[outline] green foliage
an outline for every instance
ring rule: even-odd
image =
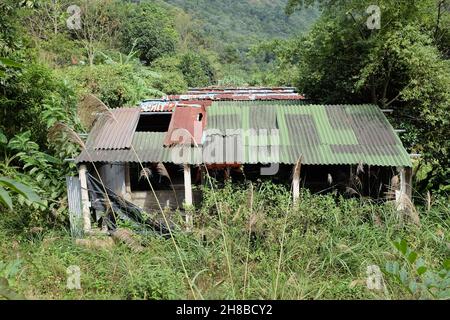
[[[27,186],[12,179],[5,177],[0,177],[0,202],[7,206],[11,210],[13,209],[13,205],[11,197],[7,189],[8,189],[17,193],[24,197],[28,201],[31,203],[35,203],[37,204],[41,203],[41,199],[32,189]]]
[[[182,92],[182,89],[187,89],[187,87],[196,87],[212,85],[216,83],[217,73],[218,73],[214,55],[208,54],[203,52],[199,53],[191,52],[186,53],[174,56],[165,56],[158,59],[153,62],[152,66],[162,74],[162,80],[169,80],[170,82],[165,84],[166,90],[161,90],[167,93],[176,92]]]
[[[280,63],[288,67],[296,61],[298,77],[295,82],[301,92],[316,101],[323,103],[375,103],[384,108],[394,108],[394,121],[412,131],[414,141],[410,140],[411,136],[405,135],[404,140],[412,153],[419,153],[423,155],[424,166],[433,165],[433,170],[427,177],[428,184],[417,184],[420,190],[439,190],[443,192],[447,189],[450,145],[446,137],[450,128],[450,64],[447,58],[448,46],[442,45],[442,39],[450,30],[449,26],[441,23],[450,19],[449,11],[443,10],[442,3],[433,0],[421,1],[402,1],[384,0],[377,3],[381,11],[381,28],[372,30],[367,27],[366,23],[369,16],[366,12],[367,7],[373,3],[369,1],[331,1],[325,0],[316,2],[323,10],[322,16],[307,35],[303,36],[297,44],[297,49],[290,53],[293,59],[284,62],[280,58]],[[287,10],[314,5],[314,1],[304,1],[291,0]]]
[[[403,262],[393,261],[386,262],[385,272],[406,288],[413,297],[421,299],[450,299],[450,259],[445,260],[441,269],[434,271],[427,267],[423,259],[418,258],[418,253],[409,248],[405,240],[401,240],[394,242],[394,246],[403,258]]]
[[[124,49],[128,52],[132,50],[138,50],[140,59],[149,64],[156,59],[166,54],[174,53],[178,36],[169,12],[162,8],[150,3],[144,3],[132,6],[123,23],[121,32]]]
[[[126,105],[134,105],[144,99],[158,96],[162,94],[160,90],[154,89],[153,84],[156,80],[162,76],[150,70],[131,63],[120,63],[112,62],[112,63],[96,65],[89,67],[71,67],[63,71],[65,74],[77,87],[79,96],[89,93],[93,93],[107,105],[112,108],[116,108]]]
[[[286,4],[286,0],[265,1],[239,0],[230,0],[226,1],[214,0],[166,0],[166,2],[182,8],[199,20],[203,22],[202,31],[206,37],[220,38],[221,41],[214,41],[213,45],[221,48],[228,47],[229,44],[233,44],[241,50],[261,39],[280,38],[285,38],[299,32],[307,30],[318,14],[316,10],[310,9],[305,12],[298,12],[290,17],[285,16],[283,8]],[[215,50],[220,53],[222,50]]]
[[[300,41],[296,38],[288,40],[279,39],[262,42],[252,47],[249,53],[250,56],[254,57],[260,69],[259,71],[254,73],[252,81],[258,84],[263,84],[276,86],[291,85],[298,79],[298,67],[297,65],[300,48]]]
[[[201,87],[210,85],[215,84],[216,80],[216,72],[211,62],[208,57],[202,54],[194,53],[189,52],[181,56],[180,61],[179,67],[189,87]]]
[[[70,172],[72,166],[63,162],[61,158],[57,158],[41,151],[38,144],[31,140],[31,132],[27,131],[12,138],[5,148],[6,154],[11,155],[0,168],[0,174],[16,177],[15,179],[28,186],[27,192],[35,191],[31,195],[19,193],[18,202],[21,206],[27,207],[31,207],[31,210],[23,210],[27,217],[20,217],[25,220],[24,225],[33,223],[40,224],[44,224],[47,222],[64,222],[66,218],[66,208],[63,204],[65,197],[65,183],[63,177]],[[79,151],[65,139],[61,143],[62,146],[58,149],[64,155],[77,153]],[[35,197],[35,192],[40,195],[43,200]],[[12,166],[16,163],[19,167]]]
[[[428,272],[439,268],[448,257],[450,212],[447,199],[434,202],[429,210],[419,209],[422,227],[400,224],[394,206],[358,200],[348,200],[330,195],[313,195],[306,191],[302,192],[297,207],[292,207],[291,192],[284,186],[263,182],[252,186],[227,184],[221,189],[204,188],[204,204],[194,211],[194,228],[192,233],[176,232],[175,237],[184,263],[198,296],[207,299],[245,298],[250,299],[378,299],[409,299],[418,298],[394,278],[386,276],[385,281],[386,290],[371,290],[366,285],[368,266],[385,264],[395,259],[391,253],[393,239],[402,238],[419,250]],[[15,290],[26,295],[32,292],[34,298],[57,299],[173,299],[193,298],[172,241],[152,235],[140,235],[140,241],[146,248],[138,254],[123,245],[117,244],[111,248],[97,249],[75,245],[67,232],[53,229],[38,235],[19,232],[3,219],[0,223],[0,261],[11,261],[15,259],[13,246],[19,246],[21,252],[27,252],[22,261],[23,272],[16,275]],[[77,264],[81,270],[81,290],[66,289],[67,276],[66,267]],[[233,284],[230,279],[223,244],[227,244]],[[278,274],[279,286],[275,296],[275,283]],[[19,243],[3,240],[13,236]],[[277,262],[281,252],[281,266],[278,272]],[[416,256],[407,251],[410,259]]]
[[[15,278],[21,269],[21,260],[17,259],[11,262],[5,263],[0,260],[0,298],[3,297],[7,299],[16,300],[20,300],[24,299],[23,297],[12,290],[16,283]]]
[[[2,99],[0,99],[0,128],[8,138],[21,131],[30,130],[31,134],[36,142],[43,146],[47,140],[48,122],[48,114],[44,112],[47,109],[60,110],[60,114],[65,114],[65,118],[72,122],[75,107],[75,98],[72,90],[66,83],[56,76],[54,72],[45,66],[37,64],[29,64],[18,73],[7,79],[2,87],[3,91]]]

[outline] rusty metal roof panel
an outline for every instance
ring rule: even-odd
[[[164,147],[163,143],[166,133],[162,132],[136,132],[128,149],[113,150],[99,149],[89,149],[83,150],[81,154],[76,158],[76,163],[97,162],[117,163],[126,162],[149,162],[178,163],[201,164],[201,149],[188,146],[184,146]]]
[[[140,108],[120,108],[111,110],[111,112],[105,113],[97,120],[89,135],[89,137],[86,143],[87,148],[99,150],[103,149],[106,150],[115,150],[129,148],[131,144],[135,130],[137,126],[141,112]]]
[[[192,145],[200,145],[202,142],[203,130],[206,124],[206,111],[204,105],[198,104],[200,105],[179,105],[174,109],[171,121],[164,142],[165,147],[177,144]]]
[[[269,101],[272,100],[305,100],[305,97],[296,93],[277,93],[273,92],[269,93],[233,93],[225,92],[223,93],[201,93],[195,94],[173,95],[166,96],[161,99],[164,101],[180,101],[201,100],[224,101],[242,101],[265,100]]]

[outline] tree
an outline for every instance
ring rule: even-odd
[[[166,54],[174,53],[178,39],[178,35],[175,29],[173,20],[170,13],[164,9],[151,3],[143,3],[139,5],[131,5],[130,9],[124,18],[123,25],[121,29],[123,48],[127,53],[133,50],[138,50],[140,59],[146,63],[149,64],[156,59]]]
[[[384,107],[394,107],[397,125],[406,126],[409,132],[404,140],[405,145],[414,152],[423,154],[424,158],[419,165],[420,185],[426,189],[437,188],[448,190],[449,163],[449,143],[445,132],[449,132],[449,89],[450,85],[449,70],[449,61],[445,59],[446,51],[440,40],[435,37],[437,25],[441,34],[445,34],[445,26],[436,21],[448,19],[448,12],[437,14],[439,8],[434,1],[401,3],[389,1],[380,2],[383,22],[380,30],[369,30],[365,27],[366,19],[364,3],[359,2],[343,3],[335,0],[333,9],[340,13],[331,15],[326,9],[324,16],[300,44],[299,73],[297,84],[302,91],[318,101],[331,103],[344,102],[372,102]]]
[[[185,54],[181,56],[179,68],[183,74],[188,86],[193,87],[199,87],[211,85],[216,82],[216,72],[213,67],[212,63],[206,55],[201,54],[197,53],[190,52]]]
[[[450,147],[446,132],[450,132],[450,63],[445,58],[448,51],[440,39],[446,35],[450,27],[441,23],[449,18],[449,12],[442,10],[442,1],[429,0],[421,1],[400,1],[388,0],[378,1],[381,17],[380,28],[368,28],[372,17],[369,8],[371,1],[339,1],[324,0],[317,2],[325,12],[309,33],[300,40],[297,60],[299,72],[296,83],[300,91],[317,101],[325,103],[374,103],[383,108],[392,107],[395,111],[395,118],[399,125],[404,125],[416,132],[416,139],[412,141],[404,140],[405,144],[414,152],[423,153],[426,163],[434,163],[433,177],[429,177],[428,181],[433,181],[434,187],[441,185],[441,190],[448,189],[449,159]],[[290,0],[287,10],[293,10],[301,4],[313,6],[313,1]]]
[[[36,4],[36,8],[32,8],[32,13],[25,16],[26,26],[34,37],[38,39],[46,39],[53,36],[57,36],[62,30],[67,31],[66,20],[67,16],[66,9],[74,2],[69,0],[41,0]]]
[[[78,2],[74,2],[80,7],[80,17],[79,24],[77,23],[71,27],[72,31],[83,46],[86,52],[90,66],[94,65],[94,60],[99,46],[105,41],[112,38],[119,28],[119,19],[115,15],[116,11],[111,11],[111,8],[115,8],[115,0],[79,0]]]

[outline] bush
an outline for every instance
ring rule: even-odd
[[[95,65],[91,67],[79,67],[79,66],[67,68],[64,72],[69,79],[78,85],[78,92],[80,96],[89,93],[94,94],[112,109],[126,105],[134,105],[145,99],[161,95],[163,93],[153,88],[153,82],[161,76],[146,68],[135,66],[130,63],[124,64],[112,62],[108,64]]]
[[[181,56],[179,68],[183,74],[186,81],[189,87],[202,87],[211,85],[216,83],[216,71],[208,57],[202,54],[189,52]]]

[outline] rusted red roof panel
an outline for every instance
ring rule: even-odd
[[[169,128],[164,140],[164,145],[169,146],[177,144],[190,145],[200,145],[202,140],[203,130],[206,125],[206,113],[205,104],[196,104],[182,105],[180,104],[175,107]]]

